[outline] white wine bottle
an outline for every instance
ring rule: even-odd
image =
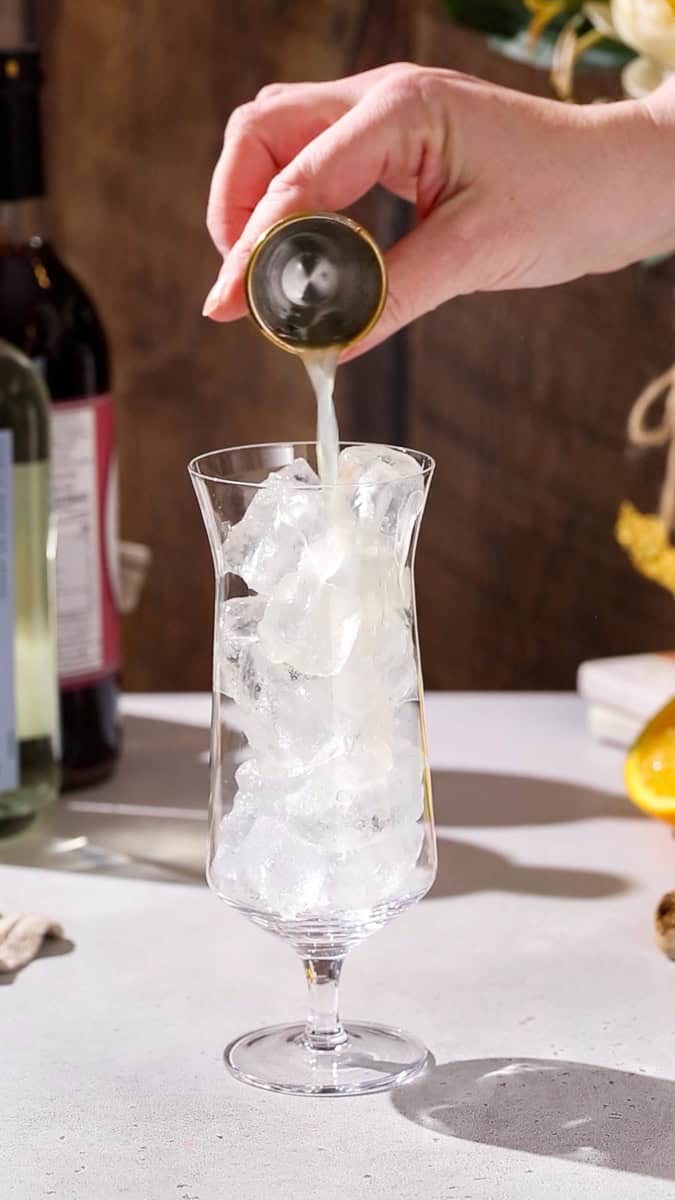
[[[39,50],[32,46],[13,51],[0,49],[0,337],[18,348],[42,371],[51,400],[52,458],[52,499],[58,527],[56,583],[63,782],[65,788],[88,786],[106,778],[115,767],[121,741],[117,715],[120,632],[118,611],[117,482],[114,409],[111,392],[108,349],[104,327],[91,298],[60,257],[45,230],[43,204],[45,191],[39,95],[42,79]]]
[[[53,589],[55,538],[50,519],[49,488],[49,398],[44,385],[26,357],[8,344],[0,340],[0,832],[11,822],[32,816],[54,799],[59,789],[59,727],[56,638]]]

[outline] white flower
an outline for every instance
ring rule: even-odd
[[[675,69],[675,11],[668,0],[611,0],[611,14],[613,24],[621,41],[662,67]]]
[[[661,85],[673,72],[661,66],[654,60],[645,56],[639,56],[627,64],[622,70],[622,84],[625,94],[631,99],[641,99]]]
[[[637,52],[638,57],[627,64],[622,74],[623,91],[632,98],[642,98],[661,84],[675,69],[675,7],[670,0],[610,0],[610,3],[592,2],[584,5],[584,11],[595,27],[606,36],[614,38]]]

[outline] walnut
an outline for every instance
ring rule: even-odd
[[[657,943],[662,951],[670,958],[675,960],[675,891],[670,891],[662,897],[657,907],[655,915],[655,927]]]

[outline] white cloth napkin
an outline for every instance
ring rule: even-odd
[[[45,937],[59,938],[63,936],[63,930],[60,924],[43,914],[35,913],[8,913],[0,915],[0,973],[11,973],[20,969],[32,960],[39,952]]]

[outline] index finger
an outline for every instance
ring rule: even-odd
[[[240,236],[228,254],[215,285],[207,297],[203,313],[217,321],[233,320],[245,314],[244,276],[251,253],[260,236],[278,221],[291,214],[308,211],[339,211],[348,207],[379,182],[387,186],[392,179],[400,179],[410,159],[410,137],[416,137],[416,122],[412,122],[412,134],[403,128],[397,108],[406,98],[388,98],[379,94],[377,87],[306,145],[283,170],[273,177],[265,193],[256,205]]]
[[[226,126],[223,147],[212,178],[207,213],[207,227],[217,248],[224,257],[238,239],[273,178],[297,156],[303,148],[343,115],[369,90],[386,77],[401,69],[400,65],[389,65],[338,80],[314,83],[273,84],[263,88],[254,101],[235,109]]]
[[[227,124],[222,151],[212,177],[207,212],[207,228],[217,248],[225,256],[240,236],[248,220],[274,177],[308,144],[346,112],[356,98],[349,81],[337,81],[331,84],[300,84],[264,89],[257,99],[235,110]]]

